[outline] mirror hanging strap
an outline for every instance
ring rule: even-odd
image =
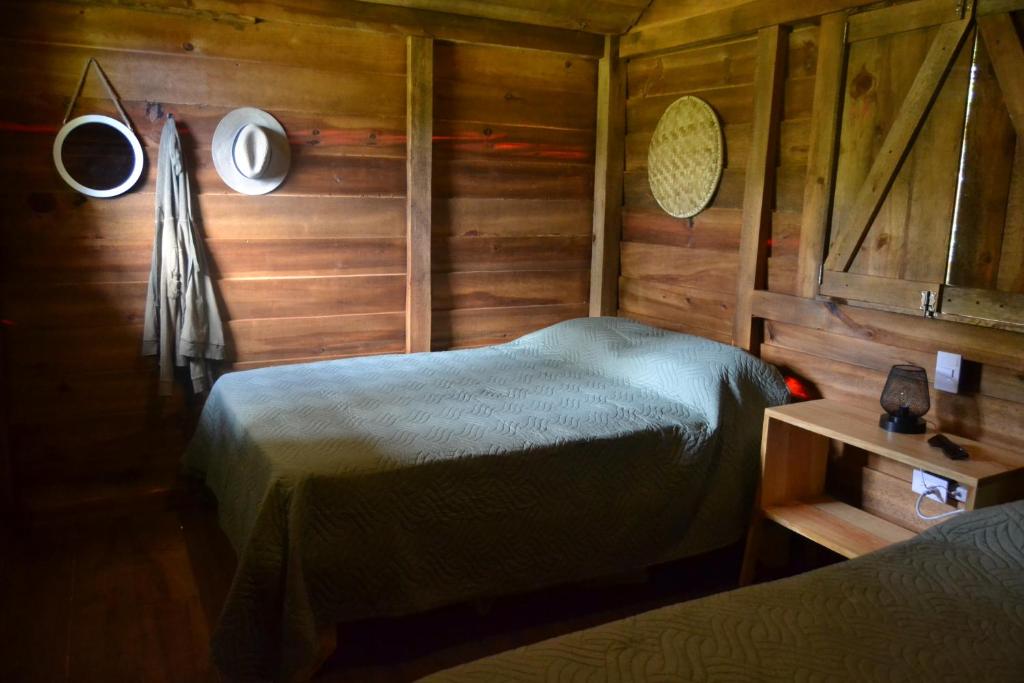
[[[134,130],[117,96],[109,82],[104,72],[96,59],[90,57],[83,70],[74,94],[69,104],[63,119],[62,123],[66,125],[75,104],[80,95],[89,70],[90,66],[94,65],[108,96],[115,105],[120,115],[128,129],[134,133]]]

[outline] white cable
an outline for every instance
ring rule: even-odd
[[[963,508],[933,515],[924,515],[921,510],[921,505],[923,501],[929,494],[933,493],[942,492],[941,488],[932,486],[927,488],[920,494],[915,507],[916,513],[920,519],[929,521],[936,520],[956,515],[965,512]]]

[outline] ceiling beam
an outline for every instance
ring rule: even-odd
[[[658,24],[649,28],[635,31],[623,36],[619,54],[625,59],[736,36],[750,34],[772,25],[790,24],[811,19],[834,12],[874,4],[878,0],[789,0],[782,2],[778,0],[754,0],[737,7],[728,7],[677,21]]]
[[[355,0],[190,0],[186,6],[179,0],[65,0],[71,4],[92,6],[103,5],[150,12],[181,15],[238,25],[271,21],[323,28],[334,28],[416,36],[458,43],[485,44],[556,52],[598,58],[602,56],[604,48],[604,36],[580,31],[546,27],[426,10],[377,4]]]
[[[639,17],[648,4],[648,0],[364,0],[373,3],[434,11],[535,25],[613,35],[624,33]]]

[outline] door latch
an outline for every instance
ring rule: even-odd
[[[920,308],[923,312],[924,316],[928,318],[934,318],[936,314],[938,301],[938,293],[930,290],[923,290],[921,293],[921,303]]]

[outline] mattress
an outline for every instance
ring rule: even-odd
[[[427,677],[424,683],[527,682],[762,681],[953,681],[1018,682],[1024,680],[1024,501],[962,514],[905,542],[869,555],[792,578],[751,587],[661,609],[504,653]]]
[[[732,347],[613,318],[570,320],[500,346],[454,352],[375,357],[269,368],[225,375],[214,386],[184,460],[189,470],[202,476],[217,498],[220,523],[238,553],[238,569],[212,640],[213,657],[224,673],[241,678],[287,678],[315,659],[318,630],[342,621],[410,613],[445,604],[604,575],[718,547],[736,541],[743,532],[755,486],[762,409],[786,401],[785,386],[775,369]]]

